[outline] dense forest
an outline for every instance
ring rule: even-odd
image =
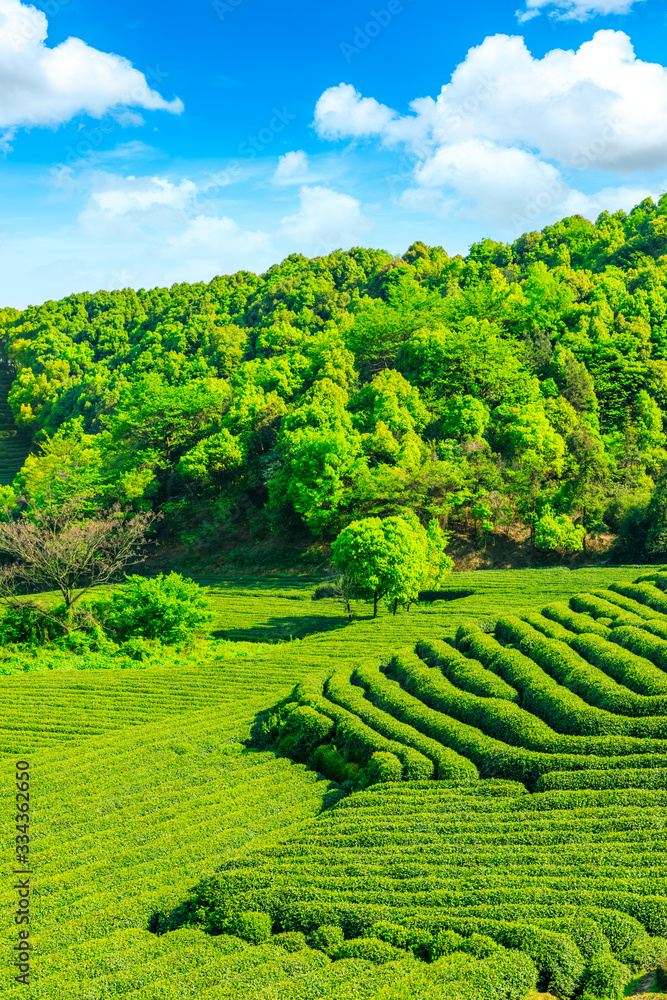
[[[357,248],[312,259],[293,255],[261,276],[244,271],[203,283],[162,289],[78,294],[23,310],[0,310],[3,358],[14,376],[9,400],[18,427],[34,434],[34,449],[12,486],[2,488],[2,507],[8,517],[20,496],[34,503],[78,495],[93,507],[123,506],[159,511],[162,536],[190,545],[223,549],[282,537],[316,546],[331,540],[355,518],[414,512],[425,525],[437,518],[443,528],[468,533],[480,546],[490,532],[520,531],[538,548],[577,549],[602,533],[617,535],[617,551],[646,557],[667,551],[667,435],[667,194],[656,205],[649,198],[629,213],[602,214],[594,224],[578,215],[519,238],[511,246],[484,238],[464,257],[416,242],[398,259],[383,251]]]

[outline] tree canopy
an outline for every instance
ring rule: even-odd
[[[501,525],[525,526],[535,539],[539,519],[564,518],[586,532],[623,532],[654,550],[657,543],[642,526],[667,457],[664,418],[667,400],[667,201],[666,195],[656,204],[648,198],[631,212],[604,213],[593,223],[577,215],[506,244],[482,240],[464,257],[415,242],[400,259],[380,250],[358,248],[309,259],[295,253],[260,276],[243,271],[189,286],[78,294],[25,309],[0,311],[2,353],[14,376],[9,400],[18,427],[33,433],[35,446],[12,491],[1,493],[3,511],[19,492],[37,502],[46,489],[88,491],[95,504],[119,504],[163,514],[162,527],[189,543],[211,537],[212,525],[226,543],[294,532],[318,542],[331,541],[355,519],[405,517],[484,535]]]

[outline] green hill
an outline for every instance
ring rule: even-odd
[[[562,558],[563,552],[615,548],[627,558],[653,558],[667,551],[665,485],[667,386],[667,200],[647,199],[630,212],[604,213],[594,222],[577,215],[506,245],[483,239],[464,256],[416,242],[400,258],[378,249],[355,248],[311,259],[295,254],[259,276],[244,271],[189,286],[77,294],[22,311],[0,310],[0,335],[19,376],[12,389],[11,405],[21,432],[50,435],[29,486],[37,498],[54,482],[105,503],[139,503],[163,514],[162,530],[198,568],[225,562],[247,568],[272,559],[303,568],[326,562],[327,546],[352,519],[413,513],[425,524],[435,517],[475,551],[491,540],[489,560]],[[2,471],[5,480],[15,471],[28,439],[15,438]]]

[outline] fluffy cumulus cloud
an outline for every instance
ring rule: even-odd
[[[357,199],[328,187],[316,186],[302,186],[299,193],[301,207],[297,213],[283,219],[277,235],[280,242],[300,251],[322,255],[344,246],[350,246],[359,240],[372,228],[372,224],[362,213],[360,204]]]
[[[146,227],[161,228],[174,226],[193,205],[198,194],[198,187],[193,181],[186,179],[176,183],[161,177],[127,177],[101,173],[94,177],[94,189],[78,219],[84,231],[92,235],[130,240],[138,238]]]
[[[520,22],[524,22],[537,16],[545,9],[558,19],[584,21],[599,15],[623,15],[629,13],[635,4],[644,0],[527,0],[525,9],[516,12]]]
[[[82,113],[98,118],[108,113],[116,114],[121,124],[138,124],[141,116],[129,109],[163,110],[178,114],[184,109],[180,99],[168,101],[150,88],[143,73],[133,68],[128,60],[120,56],[99,51],[77,38],[70,38],[51,49],[46,43],[48,25],[44,13],[17,0],[0,0],[0,127],[10,131],[23,127],[44,126],[55,127]]]
[[[278,165],[272,179],[275,184],[280,185],[287,185],[303,183],[306,179],[308,174],[308,155],[304,150],[295,151],[289,152],[279,157]]]
[[[325,92],[317,103],[314,125],[324,139],[375,139],[385,147],[405,149],[413,163],[413,183],[403,197],[413,206],[438,204],[438,191],[448,211],[455,205],[468,216],[516,219],[537,203],[544,210],[566,204],[577,191],[571,185],[579,172],[606,172],[620,178],[667,167],[667,68],[638,59],[626,33],[602,29],[576,51],[553,50],[540,59],[533,57],[520,36],[495,35],[471,50],[435,99],[429,97],[413,100],[410,114],[401,115],[344,83]]]

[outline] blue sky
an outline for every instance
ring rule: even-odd
[[[311,256],[354,245],[381,247],[401,254],[417,238],[459,253],[484,236],[508,240],[576,211],[592,218],[667,190],[667,16],[662,0],[534,0],[464,4],[430,0],[321,0],[316,3],[257,0],[174,0],[164,3],[118,0],[112,5],[86,0],[41,0],[35,6],[0,0],[0,201],[0,304],[21,307],[78,291],[203,280],[244,267],[260,272],[295,250]]]

